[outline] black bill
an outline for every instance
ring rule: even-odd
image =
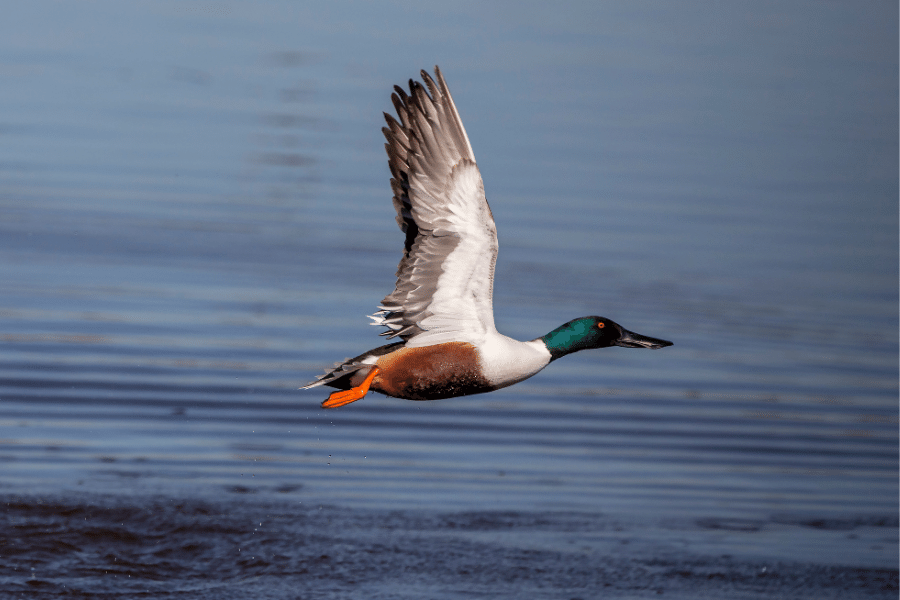
[[[640,348],[657,349],[673,345],[673,342],[641,335],[624,329],[622,329],[622,334],[614,343],[614,345],[629,348]]]

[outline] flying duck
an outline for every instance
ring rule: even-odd
[[[499,333],[495,327],[492,303],[493,278],[498,249],[496,228],[470,142],[439,67],[435,66],[435,80],[424,70],[420,72],[425,85],[410,79],[408,94],[398,85],[391,97],[399,119],[384,113],[388,126],[383,128],[398,224],[406,237],[394,291],[383,300],[371,323],[388,328],[380,335],[403,340],[379,347],[342,362],[300,390],[325,385],[339,389],[321,404],[325,408],[336,408],[361,399],[370,391],[409,400],[433,400],[494,391],[527,379],[557,359],[575,351],[613,346],[656,349],[672,345],[669,341],[648,337],[627,330],[608,318],[591,316],[575,319],[534,340],[521,342]]]

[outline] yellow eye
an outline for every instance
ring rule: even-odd
[[[598,324],[597,322],[597,327],[601,329],[605,327],[605,323],[601,322],[599,322]]]

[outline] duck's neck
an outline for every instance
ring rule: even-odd
[[[589,347],[587,339],[592,323],[586,319],[576,319],[560,326],[539,339],[544,343],[551,356],[551,362],[563,356]]]

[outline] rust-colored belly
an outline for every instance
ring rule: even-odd
[[[379,358],[376,364],[381,371],[373,381],[371,389],[394,397],[416,400],[433,400],[487,392],[495,389],[480,373],[478,355],[474,345],[462,342],[452,342],[419,348],[401,348]]]

